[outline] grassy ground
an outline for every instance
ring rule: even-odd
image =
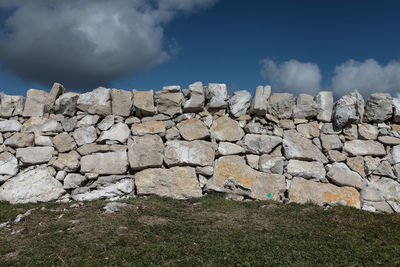
[[[143,266],[161,265],[178,266],[263,266],[269,265],[312,266],[343,266],[378,265],[389,266],[400,265],[400,215],[375,214],[345,207],[337,207],[327,210],[313,205],[283,204],[271,202],[239,202],[227,200],[217,195],[210,195],[200,199],[181,201],[157,197],[141,198],[123,201],[132,205],[114,214],[103,214],[104,201],[85,202],[80,208],[68,208],[72,203],[64,204],[46,203],[42,204],[14,205],[0,203],[0,223],[12,219],[29,209],[36,208],[31,214],[20,222],[0,229],[0,266],[36,266],[40,265],[75,266],[122,266],[126,265]]]

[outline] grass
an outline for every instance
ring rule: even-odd
[[[0,265],[5,266],[154,266],[162,265],[173,266],[352,266],[389,266],[400,265],[400,214],[376,214],[345,207],[337,207],[327,210],[311,204],[303,205],[260,201],[242,202],[227,200],[217,195],[209,195],[203,198],[184,201],[180,201],[152,196],[123,201],[131,205],[116,213],[103,214],[104,201],[85,202],[80,208],[68,208],[72,203],[52,203],[13,205],[0,202],[0,223],[10,220],[30,209],[35,208],[30,216],[7,228],[0,228]]]

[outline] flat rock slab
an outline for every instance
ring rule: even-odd
[[[344,163],[340,163],[336,162],[332,164],[332,165],[329,169],[327,175],[333,183],[338,185],[341,186],[349,186],[354,187],[358,189],[362,189],[366,186],[366,182],[357,172],[350,170],[348,166]]]
[[[49,162],[52,157],[54,151],[54,147],[29,147],[25,148],[17,148],[16,151],[16,157],[20,160],[22,164],[26,165],[46,163]]]
[[[147,169],[136,173],[135,178],[135,183],[138,195],[146,195],[153,194],[161,196],[170,197],[177,199],[184,199],[198,197],[202,197],[202,191],[199,185],[195,171],[195,169],[191,167],[174,167],[169,169],[163,169],[159,168]]]
[[[113,174],[125,174],[128,168],[128,160],[126,151],[120,151],[116,152],[97,153],[81,157],[81,172],[84,173]]]
[[[0,201],[7,201],[13,204],[18,203],[26,203],[47,202],[56,200],[65,193],[63,186],[58,180],[51,176],[47,167],[41,167],[34,169],[30,168],[23,171],[14,177],[5,182],[0,188]]]
[[[3,120],[5,121],[0,121],[0,132],[17,132],[21,130],[22,126],[22,125],[19,121],[15,120]]]
[[[139,123],[134,123],[131,128],[132,135],[142,136],[148,134],[157,134],[164,135],[166,130],[165,123],[162,121],[147,121],[149,122]]]
[[[108,199],[115,200],[123,197],[130,196],[134,196],[134,180],[130,178],[126,178],[128,179],[123,179],[119,180],[114,183],[105,185],[106,186],[100,186],[93,190],[88,189],[84,192],[76,191],[72,191],[71,198],[76,201],[90,201],[100,199]]]
[[[163,159],[164,145],[162,140],[160,136],[156,135],[146,135],[144,136],[135,136],[130,140],[128,142],[128,156],[131,169],[136,170],[152,167],[161,167],[163,163]]]
[[[288,173],[293,176],[301,177],[307,179],[317,179],[321,180],[325,179],[326,172],[323,163],[318,161],[312,161],[310,162],[297,160],[291,159],[293,160],[290,160],[287,166],[287,173]]]
[[[266,154],[270,153],[273,149],[282,143],[282,138],[277,136],[262,135],[254,134],[246,134],[243,141],[244,141],[244,145],[248,152],[258,154]]]
[[[183,165],[198,166],[209,166],[213,165],[215,155],[214,150],[211,143],[209,142],[199,140],[191,141],[185,141],[174,140],[170,141],[167,141],[166,146],[164,152],[164,159],[165,163],[169,166]]]
[[[351,155],[358,156],[369,156],[367,155],[376,156],[385,156],[386,152],[384,147],[381,143],[371,140],[355,140],[351,141],[345,142],[344,147],[344,151],[350,153]]]
[[[334,185],[325,183],[321,183],[307,180],[302,178],[294,177],[291,183],[289,190],[289,201],[303,204],[311,201],[318,205],[322,206],[326,204],[334,205],[338,204],[342,205],[351,206],[356,208],[360,208],[360,195],[358,191],[354,188],[350,187],[338,187]]]
[[[122,144],[126,142],[129,136],[130,132],[130,131],[129,127],[125,124],[120,122],[112,126],[111,129],[102,132],[102,133],[98,139],[99,142],[104,141],[110,140],[113,141],[117,141]]]

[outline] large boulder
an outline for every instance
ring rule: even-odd
[[[1,97],[0,112],[0,117],[8,118],[12,116],[15,116],[22,115],[25,101],[25,98],[22,96],[18,96],[4,95]]]
[[[80,95],[77,101],[77,108],[90,114],[104,115],[108,115],[112,113],[111,104],[111,90],[103,87],[100,87],[92,91]]]
[[[364,117],[364,121],[369,122],[382,122],[387,120],[392,117],[393,112],[392,103],[392,98],[390,94],[384,93],[373,93],[368,98],[366,103]]]
[[[323,163],[318,161],[309,161],[311,162],[297,160],[291,159],[293,160],[290,160],[286,168],[287,173],[293,176],[300,177],[307,179],[317,179],[323,181],[325,178],[326,172]]]
[[[293,109],[295,105],[295,98],[292,94],[286,93],[274,93],[269,97],[268,102],[268,113],[280,119],[288,119],[292,117],[293,113]]]
[[[55,106],[54,109],[56,114],[60,114],[68,116],[74,116],[76,112],[76,105],[80,94],[71,92],[70,92],[62,94],[55,102]]]
[[[351,155],[358,156],[365,156],[369,155],[374,156],[384,156],[386,155],[386,151],[384,147],[381,143],[371,140],[354,140],[346,142],[345,141],[344,147],[344,151],[350,153]]]
[[[189,86],[190,97],[185,103],[183,107],[183,111],[186,112],[199,112],[203,110],[205,103],[205,97],[203,85],[201,82],[197,82],[190,85]]]
[[[81,172],[84,173],[113,174],[123,174],[127,172],[128,166],[128,159],[126,151],[119,151],[117,152],[97,153],[89,155],[83,156],[81,159]]]
[[[129,136],[130,132],[130,131],[129,127],[125,124],[121,122],[112,126],[111,129],[107,130],[108,131],[103,131],[97,141],[99,142],[111,140],[112,141],[117,141],[122,144],[126,142]]]
[[[240,91],[235,91],[233,95],[229,100],[228,102],[229,106],[229,111],[231,115],[235,117],[239,117],[245,115],[250,105],[251,94],[247,91],[246,90],[242,90]]]
[[[227,116],[222,116],[214,121],[210,129],[211,137],[212,138],[214,138],[219,141],[229,141],[231,142],[240,140],[244,135],[244,130],[240,127],[238,122],[232,119]]]
[[[179,130],[179,132],[184,139],[189,141],[199,139],[204,139],[209,136],[209,132],[207,126],[200,120],[196,118],[192,118],[192,119],[185,120],[180,122],[177,126]]]
[[[179,86],[166,86],[168,87],[163,87],[163,90],[159,91],[156,92],[156,99],[157,109],[159,113],[162,113],[171,116],[182,113],[182,106],[184,102],[184,98]]]
[[[348,166],[344,163],[339,162],[335,162],[330,166],[328,167],[328,171],[327,175],[334,184],[341,186],[349,186],[354,187],[358,189],[362,189],[366,186],[366,182],[357,172],[353,171],[350,170]]]
[[[334,108],[333,121],[335,125],[339,127],[343,127],[349,124],[361,122],[363,118],[364,114],[364,100],[361,94],[356,90],[355,91],[347,95],[341,97],[336,103]]]
[[[246,134],[243,141],[245,147],[249,153],[261,154],[265,154],[269,153],[275,148],[282,143],[282,138],[277,136],[262,135],[254,134]]]
[[[226,84],[209,83],[207,87],[205,89],[205,96],[208,102],[206,106],[210,109],[219,109],[226,108],[227,104],[227,101],[229,97],[227,93],[227,88]]]
[[[243,158],[239,156],[224,156],[217,159],[214,166],[214,174],[208,181],[205,188],[208,191],[213,191],[222,192],[230,194],[246,196],[251,198],[264,200],[269,199],[278,201],[281,200],[286,189],[286,183],[283,175],[262,173],[254,170],[248,166]]]
[[[251,103],[250,110],[250,114],[253,114],[259,116],[263,116],[266,114],[267,110],[268,98],[270,97],[271,93],[271,86],[267,85],[268,86],[257,86],[254,96]]]
[[[45,107],[46,102],[49,95],[47,92],[40,90],[33,89],[29,89],[27,92],[27,96],[24,107],[23,114],[21,114],[25,117],[39,117],[43,116],[45,112],[47,112],[46,108]]]
[[[293,111],[294,118],[304,118],[309,119],[313,118],[317,116],[320,110],[318,104],[314,101],[314,97],[310,95],[306,94],[299,94],[299,95],[296,100],[296,105]]]
[[[131,92],[129,91],[114,89],[113,88],[111,92],[112,106],[112,114],[115,115],[126,117],[130,116],[132,110],[132,106],[133,104],[132,99],[133,97]]]
[[[135,183],[138,196],[139,195],[146,195],[153,194],[166,197],[170,197],[176,199],[184,199],[198,197],[202,197],[202,192],[194,168],[190,167],[174,167],[169,169],[151,168],[136,173],[135,178]]]
[[[136,170],[152,167],[161,167],[163,163],[163,157],[164,147],[163,142],[160,136],[156,135],[146,135],[144,136],[135,136],[130,140],[128,142],[128,156],[131,169]]]
[[[320,91],[315,98],[315,100],[317,104],[319,109],[319,114],[318,112],[317,119],[320,121],[326,122],[330,122],[332,118],[333,108],[334,103],[333,94],[331,91]]]
[[[33,165],[38,164],[45,163],[49,162],[52,157],[54,151],[54,147],[27,147],[25,148],[17,148],[16,151],[16,156],[18,160],[20,160],[21,164],[26,165]]]
[[[13,176],[17,174],[18,170],[18,161],[11,153],[7,152],[2,152],[4,153],[0,153],[0,175],[8,175]]]
[[[153,90],[145,91],[141,91],[133,90],[133,95],[135,111],[136,111],[136,116],[141,117],[147,116],[151,116],[155,114],[154,98],[154,94]]]
[[[360,208],[360,195],[358,191],[354,188],[350,187],[338,187],[334,185],[325,183],[316,182],[297,177],[294,177],[291,183],[289,190],[289,201],[303,204],[311,201],[318,205],[322,206],[327,204],[332,205],[337,205],[337,204],[355,207],[356,208]]]
[[[47,167],[39,167],[37,168],[30,168],[26,169],[4,183],[0,188],[0,201],[7,201],[13,204],[18,203],[26,203],[47,202],[56,200],[65,193],[65,191],[62,184],[51,175]]]
[[[214,150],[211,143],[209,142],[197,140],[188,142],[189,141],[170,140],[172,141],[167,141],[166,146],[164,152],[164,159],[165,163],[169,166],[183,165],[198,166],[210,166],[213,164],[215,155]]]
[[[320,151],[318,147],[312,143],[312,141],[301,136],[297,131],[293,130],[289,130],[284,132],[283,141],[283,151],[286,159],[294,159],[310,161],[319,161],[323,163],[327,163],[328,161],[324,154]]]

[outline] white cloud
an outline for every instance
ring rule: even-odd
[[[315,94],[320,88],[321,75],[320,70],[317,64],[300,62],[294,59],[281,63],[277,63],[272,60],[267,58],[267,59],[262,60],[261,76],[271,84],[276,91],[286,92],[290,92],[295,94],[302,93]]]
[[[332,80],[332,86],[336,95],[339,96],[343,95],[350,91],[356,89],[362,93],[364,97],[368,97],[371,93],[382,92],[390,93],[393,95],[399,94],[400,90],[400,62],[396,61],[393,61],[384,66],[380,64],[374,59],[370,59],[360,62],[351,59],[340,65],[335,67],[335,74]]]
[[[91,89],[95,86],[109,84],[112,80],[120,78],[149,69],[168,60],[173,52],[165,49],[163,31],[166,24],[182,13],[194,12],[201,8],[209,7],[218,0],[72,0],[64,1],[52,0],[1,0],[0,8],[14,8],[13,12],[6,22],[6,28],[0,34],[0,61],[4,68],[12,71],[24,79],[48,84],[54,81],[60,81],[68,87],[77,87]]]

